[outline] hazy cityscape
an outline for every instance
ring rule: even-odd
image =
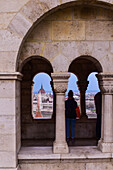
[[[34,93],[33,96],[33,118],[36,119],[51,119],[53,111],[53,93],[49,92],[46,92],[43,88],[43,86],[41,86],[41,88],[38,93]],[[85,98],[86,96],[86,113],[89,119],[90,118],[96,118],[96,114],[94,101],[94,97],[96,93],[97,92],[87,92]],[[78,92],[74,92],[74,98],[77,102],[78,106],[80,107],[80,93]],[[65,95],[65,101],[68,97],[67,92]]]

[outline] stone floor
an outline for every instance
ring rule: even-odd
[[[53,154],[52,149],[52,147],[22,147],[18,155],[18,159],[21,160],[28,160],[26,161],[31,160],[60,160],[58,159],[69,160],[67,159],[72,160],[80,160],[97,159],[95,160],[100,159],[109,159],[113,158],[113,153],[102,153],[100,150],[99,151],[97,146],[86,146],[82,147],[69,147],[69,153],[67,154]]]

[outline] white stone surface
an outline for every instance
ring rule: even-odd
[[[0,72],[14,72],[16,67],[15,68],[16,62],[17,52],[0,52]]]
[[[41,160],[46,159],[54,159],[52,160],[56,159],[60,159],[60,154],[53,154],[52,149],[52,147],[22,147],[19,153],[18,158],[18,159],[22,160],[23,159],[43,159]]]
[[[60,54],[58,55],[53,59],[52,64],[53,68],[55,72],[60,72],[58,71],[63,72],[64,72],[68,70],[68,64],[69,62],[68,57],[67,59],[64,55]]]
[[[10,80],[1,80],[0,83],[0,89],[1,93],[0,94],[0,98],[10,98],[11,99],[15,97],[15,91],[11,89],[15,89],[15,81],[14,80],[8,81]]]
[[[57,22],[54,16],[54,21],[51,28],[51,21],[48,27],[53,29],[48,29],[49,39],[46,30],[38,36],[38,29],[36,32],[37,36],[34,42],[27,42],[21,56],[17,62],[16,59],[21,43],[29,29],[33,26],[31,22],[34,22],[44,14],[51,9],[61,4],[69,2],[74,2],[74,0],[18,0],[0,0],[0,30],[0,52],[0,72],[14,72],[16,68],[16,63],[20,62],[20,66],[23,61],[33,55],[45,57],[52,63],[55,71],[67,71],[71,61],[82,55],[86,55],[94,57],[102,66],[104,72],[113,73],[113,27],[112,20],[108,21],[98,17],[94,20],[88,20],[79,18],[79,21],[64,21]],[[105,111],[107,113],[103,118],[104,122],[102,131],[104,142],[100,143],[102,152],[95,147],[93,148],[89,147],[77,148],[79,147],[71,148],[69,154],[52,154],[52,148],[34,148],[34,150],[27,148],[21,150],[18,157],[24,161],[24,158],[29,160],[33,159],[37,160],[59,160],[56,164],[52,164],[48,161],[47,164],[39,164],[38,169],[39,169],[56,170],[68,169],[75,170],[73,169],[82,170],[106,169],[113,170],[112,162],[103,162],[103,160],[110,160],[113,156],[110,152],[111,152],[113,152],[113,137],[112,130],[113,132],[112,103],[112,96],[106,98],[105,106],[107,104]],[[19,151],[21,143],[20,124],[20,100],[19,90],[20,86],[14,83],[14,77],[2,76],[2,80],[0,84],[0,170],[7,169],[12,170],[16,170],[16,158],[17,154],[15,150]],[[56,114],[57,120],[56,143],[60,148],[58,152],[63,153],[64,151],[62,148],[66,146],[66,153],[68,149],[65,142],[65,126],[60,119],[60,115]],[[61,97],[57,103],[57,113],[64,112],[64,99]],[[79,160],[86,161],[101,161],[98,163],[94,162],[76,163],[64,163],[61,160]],[[37,165],[37,164],[28,165],[28,164],[21,165],[22,170],[37,169]],[[64,92],[65,86],[63,81],[57,88],[57,92],[62,92],[62,87]],[[113,4],[113,0],[102,0],[103,2],[107,2]],[[51,42],[51,36],[53,36],[53,40],[57,40],[59,42]],[[112,86],[111,85],[107,90],[111,92]],[[64,113],[61,120],[65,120]],[[106,4],[100,4],[107,8]],[[65,16],[62,20],[66,20]],[[61,126],[58,126],[59,121]],[[37,40],[41,42],[36,43]],[[110,153],[102,153],[103,152],[109,152]],[[9,79],[13,79],[10,82]],[[73,16],[75,20],[77,19]],[[62,165],[59,162],[61,161]],[[10,22],[10,26],[8,26]],[[57,153],[57,146],[56,151]]]
[[[15,123],[15,116],[0,116],[0,134],[4,135],[3,134],[5,135],[8,134],[14,134],[15,135],[16,134]]]
[[[5,115],[3,116],[8,115],[15,115],[15,99],[11,98],[0,98],[0,115]]]
[[[17,51],[19,47],[21,42],[21,38],[17,37],[19,36],[14,35],[10,32],[6,30],[0,30],[0,51]]]
[[[31,160],[35,159],[39,159],[39,160],[43,159],[47,160],[46,159],[52,160],[53,159],[72,160],[76,160],[93,159],[97,160],[102,159],[108,159],[112,158],[112,153],[102,153],[99,149],[98,151],[98,147],[94,146],[87,146],[83,147],[69,147],[69,150],[70,152],[66,154],[67,153],[63,154],[56,154],[52,153],[52,147],[23,147],[21,148],[18,156],[19,160],[24,160],[31,159]]]
[[[0,134],[0,151],[10,152],[15,150],[13,149],[17,148],[16,147],[15,143],[14,134],[8,134],[10,135],[5,134],[7,135],[3,134]]]
[[[32,25],[33,24],[22,15],[23,14],[18,13],[9,26],[9,28],[14,34],[14,32],[20,36],[21,37],[25,36],[25,35]]]
[[[7,152],[9,151],[6,152],[0,151],[0,168],[4,168],[3,169],[7,167],[8,168],[10,168],[13,167],[11,168],[16,167],[16,152]]]
[[[0,29],[6,29],[9,24],[13,18],[16,14],[17,13],[0,13]]]
[[[34,22],[42,16],[40,15],[43,15],[45,11],[44,10],[43,6],[37,1],[29,1],[21,10],[20,12],[27,18],[31,21]]]
[[[68,146],[66,142],[66,137],[65,122],[65,92],[67,89],[68,81],[68,77],[69,79],[70,75],[71,74],[63,72],[65,73],[52,73],[51,75],[53,79],[53,83],[54,89],[56,93],[56,132],[55,141],[53,145],[53,153],[68,153],[69,151]],[[63,119],[64,121],[62,121]]]
[[[20,10],[21,7],[22,9],[22,6],[26,4],[29,0],[18,0],[20,1],[16,0],[11,1],[13,0],[7,0],[3,1],[5,0],[0,0],[0,12],[16,12]]]
[[[94,169],[98,170],[102,169],[103,170],[112,170],[113,168],[113,164],[108,162],[102,162],[100,163],[92,163],[86,164],[86,170],[94,170]]]

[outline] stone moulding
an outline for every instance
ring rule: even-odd
[[[64,73],[60,72],[62,73],[51,73],[52,78],[55,80],[60,80],[58,79],[64,80],[68,79],[70,77],[70,73]]]
[[[100,73],[95,76],[97,77],[99,82],[99,86],[101,90],[102,93],[111,94],[113,94],[113,74],[111,73]]]
[[[17,80],[21,81],[23,76],[22,74],[18,72],[13,72],[15,73],[0,73],[0,80]]]

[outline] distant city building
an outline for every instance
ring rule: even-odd
[[[37,118],[40,119],[38,118],[45,119],[51,119],[53,111],[53,94],[51,93],[46,93],[44,89],[43,90],[43,85],[41,85],[41,87],[38,93],[39,94],[34,94],[33,97],[33,116],[36,120]]]
[[[43,85],[41,85],[41,87],[38,93],[39,94],[33,94],[33,115],[34,119],[51,119],[53,111],[53,93],[46,93],[43,87]],[[89,92],[87,93],[86,94],[86,113],[89,119],[92,118],[96,118],[97,116],[95,111],[95,107],[94,100],[95,93]],[[80,93],[78,92],[74,92],[74,98],[77,102],[77,103],[80,108]],[[68,97],[66,93],[65,95],[65,99],[66,101]]]

